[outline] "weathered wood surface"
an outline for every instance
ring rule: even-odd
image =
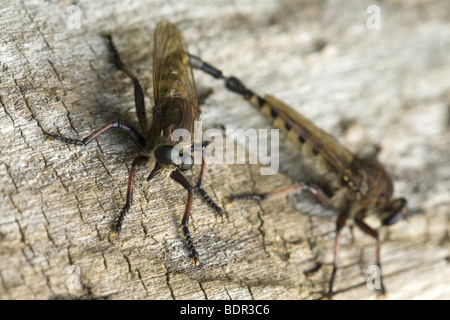
[[[0,10],[0,189],[0,299],[100,298],[125,299],[320,299],[330,277],[335,219],[334,213],[321,208],[305,195],[293,195],[259,203],[243,202],[227,206],[228,218],[218,225],[211,210],[196,196],[193,207],[192,232],[203,264],[198,268],[191,267],[180,227],[186,192],[169,180],[146,183],[147,172],[138,172],[133,206],[119,239],[109,239],[108,230],[124,203],[129,166],[139,150],[124,134],[112,131],[85,148],[44,141],[43,130],[81,138],[107,122],[121,118],[136,123],[131,82],[111,66],[100,32],[111,32],[124,59],[144,84],[148,106],[152,106],[152,60],[153,34],[157,21],[168,18],[184,32],[190,51],[245,81],[256,92],[274,94],[335,135],[352,150],[367,151],[380,147],[379,157],[394,177],[397,194],[409,198],[410,218],[383,231],[382,262],[389,299],[449,299],[450,141],[450,15],[447,1],[392,1],[380,3],[381,29],[367,28],[369,1],[310,2],[306,1],[253,1],[190,2],[164,1],[77,1],[81,16],[80,29],[70,29],[74,11],[66,11],[71,1],[52,2],[32,1],[3,1]],[[280,173],[273,176],[260,176],[256,165],[212,165],[207,170],[205,188],[222,206],[224,197],[233,193],[274,190],[303,179],[294,148],[282,142]],[[336,282],[336,299],[373,299],[376,295],[366,287],[366,268],[374,262],[374,241],[355,229],[353,244],[346,228]],[[203,106],[205,124],[211,126],[221,124],[228,128],[268,128],[268,123],[240,98],[224,90],[221,84],[196,71],[197,88],[213,87],[214,93]],[[304,274],[322,262],[322,268],[311,274]]]

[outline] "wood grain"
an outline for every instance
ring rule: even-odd
[[[330,275],[336,213],[323,209],[303,193],[261,202],[244,201],[227,206],[224,197],[242,192],[261,192],[284,188],[306,177],[296,150],[286,142],[280,142],[280,172],[272,176],[259,176],[259,165],[210,165],[206,174],[205,188],[229,214],[223,223],[216,223],[213,211],[195,194],[191,231],[203,264],[198,268],[191,266],[180,226],[186,194],[180,186],[166,179],[146,183],[147,172],[138,171],[133,206],[118,240],[107,235],[125,200],[127,176],[133,159],[140,149],[121,132],[109,132],[87,147],[45,141],[44,130],[81,139],[100,126],[118,118],[136,124],[132,83],[108,62],[107,48],[99,34],[110,31],[123,59],[138,76],[146,93],[146,105],[152,107],[152,60],[153,34],[157,21],[168,18],[183,31],[190,51],[226,72],[237,76],[258,93],[275,95],[332,134],[353,151],[369,153],[379,150],[379,159],[394,176],[396,194],[409,200],[409,218],[382,231],[382,265],[389,299],[449,299],[450,143],[450,55],[450,16],[447,1],[390,1],[380,3],[381,29],[370,30],[367,25],[369,1],[259,1],[257,6],[251,1],[184,2],[155,0],[141,1],[77,1],[81,22],[80,29],[68,28],[71,2],[5,1],[0,10],[0,189],[0,299],[321,299]],[[367,268],[375,262],[375,243],[362,233],[345,229],[336,284],[336,299],[375,299],[375,293],[366,286]],[[269,128],[268,123],[240,98],[224,90],[221,83],[195,71],[198,90],[214,89],[203,106],[205,127],[223,125],[227,128]],[[197,169],[188,178],[195,182]]]

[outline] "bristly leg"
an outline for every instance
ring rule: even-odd
[[[198,180],[196,187],[201,195],[205,203],[207,203],[216,213],[216,219],[219,223],[223,221],[224,212],[210,197],[203,188],[203,180],[206,167],[206,159],[205,146],[202,146],[202,161],[201,168]]]
[[[379,272],[378,274],[379,276],[379,281],[380,287],[378,293],[378,294],[380,298],[385,296],[386,294],[386,290],[383,281],[381,269],[380,255],[381,247],[381,243],[380,241],[378,232],[365,223],[364,221],[355,219],[355,222],[356,226],[365,233],[369,235],[375,239],[376,241],[376,264],[378,268]]]
[[[95,139],[99,136],[107,131],[112,128],[118,128],[122,130],[128,134],[132,139],[142,147],[145,147],[145,139],[131,126],[121,121],[115,121],[110,123],[103,126],[92,133],[88,136],[81,140],[69,138],[54,134],[45,133],[47,140],[51,141],[54,140],[58,140],[63,142],[67,144],[82,145],[86,145]]]
[[[64,137],[59,135],[47,133],[48,132],[44,132],[47,141],[51,141],[58,140],[63,142],[67,144],[80,145],[85,145],[84,140],[80,140],[69,138]]]
[[[181,172],[175,169],[170,175],[172,179],[181,185],[186,189],[188,193],[188,197],[186,203],[185,212],[182,221],[182,229],[189,249],[191,253],[190,256],[192,265],[197,266],[201,263],[198,258],[198,253],[192,240],[188,226],[191,211],[192,203],[192,192],[193,188]]]
[[[205,203],[207,203],[210,207],[216,211],[216,219],[218,222],[222,222],[223,220],[224,212],[209,196],[204,189],[200,188],[198,188],[198,190],[200,193]]]
[[[107,42],[110,51],[112,55],[112,61],[116,67],[118,69],[125,73],[132,81],[134,85],[135,106],[140,126],[143,132],[147,132],[148,126],[147,122],[145,105],[143,89],[134,73],[123,63],[117,50],[112,40],[111,35],[107,34],[101,34]]]
[[[238,195],[230,196],[226,198],[227,203],[230,204],[237,200],[251,200],[262,201],[270,198],[284,195],[298,191],[306,190],[322,205],[326,207],[330,207],[330,201],[329,197],[325,194],[321,188],[313,184],[300,183],[293,186],[277,191],[267,193],[255,194],[242,194]]]
[[[333,293],[333,287],[336,273],[338,266],[338,260],[340,244],[340,233],[342,229],[345,225],[346,224],[347,216],[345,213],[341,213],[338,217],[336,224],[336,231],[335,238],[334,253],[333,268],[329,283],[329,289],[326,298],[328,299],[332,299]]]
[[[132,165],[129,175],[128,185],[127,189],[126,202],[118,217],[117,221],[115,225],[110,232],[111,236],[114,236],[115,234],[119,234],[122,228],[123,222],[125,217],[129,210],[131,206],[133,194],[134,178],[137,166],[143,166],[148,162],[149,158],[142,155],[135,158]]]
[[[103,36],[108,42],[109,49],[113,55],[113,61],[117,68],[123,72],[133,81],[135,89],[135,104],[140,125],[145,133],[147,129],[147,122],[145,112],[145,107],[143,91],[141,86],[137,78],[126,65],[122,62],[118,53],[113,43],[110,35],[104,34]],[[114,121],[100,128],[82,140],[68,138],[53,134],[45,133],[47,140],[59,140],[67,144],[86,145],[94,139],[111,128],[116,127],[128,133],[133,140],[138,143],[141,147],[145,147],[146,143],[144,138],[138,133],[138,131],[131,126],[121,121]]]

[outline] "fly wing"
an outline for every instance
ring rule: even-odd
[[[319,154],[327,160],[327,161],[341,176],[345,176],[356,184],[358,183],[357,173],[352,170],[355,157],[349,150],[340,144],[330,135],[316,126],[309,120],[281,101],[270,95],[266,95],[265,99],[275,112],[279,118],[283,119],[286,124],[295,131],[301,141],[309,144],[315,152]]]
[[[153,62],[155,107],[160,110],[161,116],[158,121],[162,122],[162,130],[170,132],[178,128],[183,128],[191,131],[193,127],[193,122],[198,119],[199,110],[197,102],[195,85],[186,45],[181,33],[174,25],[167,21],[163,21],[158,24],[155,32],[154,41],[155,46]]]

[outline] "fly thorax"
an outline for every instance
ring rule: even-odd
[[[332,208],[336,209],[339,212],[347,212],[349,209],[351,203],[353,202],[351,198],[353,191],[351,190],[346,186],[342,186],[342,187],[336,190],[332,196],[330,200],[330,204]]]

